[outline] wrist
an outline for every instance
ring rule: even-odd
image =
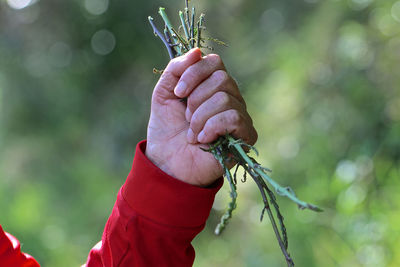
[[[187,171],[186,164],[183,163],[182,159],[177,158],[175,154],[166,148],[147,142],[145,153],[145,156],[157,167],[163,172],[168,175],[178,180],[191,185],[204,188],[208,187],[215,182],[216,179],[212,180],[208,179],[200,179],[191,173]]]
[[[173,173],[166,163],[166,160],[158,156],[158,153],[155,153],[149,149],[147,145],[145,152],[145,156],[157,167],[165,173],[175,178],[174,174]]]

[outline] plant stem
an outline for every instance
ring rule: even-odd
[[[150,15],[148,18],[149,22],[151,25],[153,29],[154,34],[160,38],[164,44],[168,52],[170,59],[174,58],[175,57],[175,53],[170,44],[164,37],[162,33],[158,30],[154,23],[153,19]]]
[[[159,9],[159,13],[164,21],[165,23],[165,24],[170,32],[171,37],[172,35],[173,45],[174,45],[176,50],[178,54],[179,55],[183,54],[182,53],[177,36],[175,34],[172,29],[173,28],[171,23],[165,11],[165,8],[161,7]],[[176,45],[178,46],[175,46]]]
[[[186,42],[179,34],[173,27],[172,30],[177,37],[179,41],[183,47],[186,51],[183,52],[186,52],[190,50],[189,46],[190,48],[190,45],[186,43]]]
[[[249,157],[246,153],[241,146],[241,142],[239,142],[229,135],[226,136],[231,146],[232,145],[240,155],[243,160],[247,163],[249,167],[253,170],[259,175],[275,189],[276,193],[282,196],[286,196],[298,205],[300,209],[308,209],[319,212],[324,211],[316,206],[305,202],[298,199],[295,195],[293,191],[287,187],[286,188],[281,186],[266,174],[259,164],[255,164]]]
[[[279,221],[281,225],[281,230],[283,237],[281,235],[276,224],[276,222],[271,210],[268,199],[265,193],[265,191],[273,193],[269,189],[264,180],[262,180],[258,174],[253,172],[249,167],[242,163],[240,158],[238,158],[239,162],[245,170],[245,173],[249,173],[258,187],[262,197],[264,204],[264,208],[260,219],[261,221],[263,217],[264,211],[267,211],[273,229],[279,245],[289,267],[294,266],[294,263],[289,254],[287,250],[288,248],[288,244],[287,240],[286,229],[283,223],[283,218],[280,214],[279,207],[275,206]],[[270,200],[272,203],[276,203],[274,197],[270,195]]]
[[[284,220],[274,194],[267,185],[272,186],[277,194],[287,197],[298,205],[300,209],[308,209],[320,212],[322,210],[316,206],[305,202],[297,198],[293,190],[289,187],[283,187],[270,177],[267,173],[272,171],[270,169],[263,167],[253,158],[248,155],[242,147],[250,148],[258,155],[257,150],[252,146],[245,143],[241,139],[236,139],[229,134],[226,134],[213,143],[209,144],[209,148],[202,150],[212,153],[215,158],[223,168],[224,174],[230,186],[230,195],[231,199],[227,210],[221,218],[220,222],[215,229],[215,234],[218,235],[222,233],[229,221],[236,206],[237,194],[237,190],[236,186],[237,180],[237,171],[240,165],[244,170],[244,175],[241,182],[246,182],[246,175],[249,174],[257,185],[263,200],[264,208],[261,214],[260,220],[263,219],[265,211],[267,212],[279,245],[289,267],[293,267],[294,263],[288,251],[288,238]],[[149,21],[155,34],[160,37],[167,49],[171,59],[177,56],[181,56],[185,52],[194,47],[204,48],[202,45],[202,32],[204,21],[204,14],[201,14],[197,23],[195,21],[195,9],[193,6],[191,14],[189,11],[188,0],[185,0],[185,12],[179,11],[179,16],[185,36],[184,38],[173,28],[168,18],[164,8],[159,8],[159,13],[163,19],[165,24],[164,35],[158,30],[154,24],[153,19],[149,16]],[[238,163],[233,176],[225,163],[229,160],[233,160]],[[278,227],[271,206],[274,207],[275,213],[280,225],[280,230]],[[227,46],[222,41],[212,38],[209,39],[219,44]]]
[[[201,46],[201,30],[203,26],[204,20],[204,14],[201,14],[199,20],[199,22],[197,24],[197,47],[200,48]]]
[[[225,161],[228,157],[227,153],[229,152],[226,145],[226,140],[220,137],[214,144],[210,144],[209,149],[203,149],[204,151],[212,153],[215,158],[220,164],[224,170],[224,174],[229,183],[231,190],[230,194],[231,198],[231,202],[229,203],[228,208],[224,215],[221,218],[220,223],[216,226],[215,231],[215,235],[220,235],[223,231],[232,216],[232,212],[236,207],[237,191],[235,182],[235,178],[233,178],[230,172],[228,167],[226,166]]]
[[[185,10],[184,8],[185,14],[185,23],[187,26],[188,31],[190,31],[191,26],[190,22],[190,18],[188,0],[185,0]],[[189,43],[189,39],[188,37],[188,41]]]
[[[190,25],[191,25],[190,38],[192,48],[193,47],[195,47],[194,29],[195,21],[195,7],[192,7],[192,17]]]
[[[191,45],[189,41],[190,38],[186,23],[184,18],[183,13],[182,11],[179,11],[179,15],[181,22],[186,38],[187,42],[189,42],[189,45],[190,49],[194,47],[191,47]]]
[[[232,216],[233,211],[236,207],[237,192],[236,187],[236,186],[233,181],[232,176],[229,170],[224,163],[224,158],[222,157],[218,157],[220,163],[223,167],[224,168],[225,176],[227,179],[229,183],[231,190],[230,194],[231,198],[231,201],[228,206],[228,210],[225,213],[221,218],[220,222],[215,229],[215,233],[216,235],[220,235],[225,228],[229,220]]]

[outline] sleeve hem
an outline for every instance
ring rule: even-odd
[[[137,146],[132,168],[122,189],[122,195],[128,205],[142,215],[162,224],[178,227],[197,227],[203,225],[207,219],[214,201],[215,195],[221,187],[223,183],[223,179],[219,178],[213,185],[207,188],[199,187],[185,183],[165,173],[151,162],[145,155],[146,141],[142,141]]]

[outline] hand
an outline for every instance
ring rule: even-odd
[[[207,144],[212,142],[227,132],[251,145],[257,141],[257,134],[250,117],[246,110],[246,105],[235,82],[227,73],[223,63],[218,55],[213,54],[202,57],[200,49],[196,48],[182,56],[171,60],[159,80],[153,92],[151,112],[148,128],[146,155],[155,165],[168,174],[184,182],[199,186],[206,186],[211,184],[224,173],[222,169],[211,153],[205,152],[199,148],[208,148]],[[187,97],[187,103],[181,100]]]

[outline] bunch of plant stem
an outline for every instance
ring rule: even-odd
[[[246,183],[247,175],[251,177],[258,187],[265,207],[261,211],[260,222],[263,218],[266,211],[269,218],[280,247],[285,257],[288,266],[294,266],[294,263],[288,251],[288,240],[286,228],[284,222],[284,218],[281,213],[275,196],[270,187],[272,187],[278,195],[285,196],[297,204],[300,209],[309,209],[315,211],[323,211],[318,207],[300,200],[296,196],[293,190],[289,187],[283,187],[269,176],[271,170],[262,166],[252,157],[247,152],[253,150],[257,156],[258,154],[257,150],[253,147],[234,137],[229,134],[226,134],[213,143],[205,151],[210,152],[221,165],[224,171],[224,175],[229,183],[231,191],[230,194],[231,200],[225,213],[214,231],[217,236],[224,230],[236,207],[237,191],[237,174],[240,167],[244,169],[244,174],[241,181]],[[197,20],[195,7],[189,9],[188,0],[186,0],[184,12],[179,11],[179,19],[181,25],[177,28],[173,27],[163,7],[159,9],[159,14],[164,22],[163,31],[160,31],[156,26],[152,17],[148,17],[150,23],[153,29],[155,35],[159,37],[164,44],[171,59],[184,54],[191,49],[196,47],[200,48],[213,49],[206,45],[206,40],[210,40],[220,44],[225,45],[223,42],[213,38],[204,38],[203,33],[205,29],[204,24],[204,14],[201,14]],[[237,163],[233,175],[227,165],[228,162],[232,162],[232,160]],[[271,211],[275,210],[275,214]]]

